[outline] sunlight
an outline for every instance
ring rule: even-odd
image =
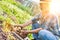
[[[60,0],[52,0],[50,3],[50,13],[56,14],[60,14]]]

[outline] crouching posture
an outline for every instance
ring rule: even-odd
[[[29,34],[29,33],[33,33],[33,36],[35,40],[58,40],[58,35],[57,37],[58,33],[58,28],[57,30],[58,26],[58,22],[56,21],[58,21],[56,16],[51,14],[46,14],[43,18],[42,15],[39,14],[37,15],[33,18],[31,19],[33,20],[28,20],[30,21],[23,23],[25,24],[16,24],[13,26],[19,26],[23,28],[24,27],[30,25],[28,24],[32,24],[32,29],[34,30],[22,30],[22,33]]]

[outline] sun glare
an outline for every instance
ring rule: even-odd
[[[52,0],[50,3],[50,13],[56,14],[60,14],[60,0]]]

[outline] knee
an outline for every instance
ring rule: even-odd
[[[47,36],[47,37],[51,35],[53,35],[50,31],[46,30],[41,30],[41,32],[40,30],[38,34],[40,38],[40,36],[43,37]]]
[[[38,34],[40,35],[38,36],[44,36],[46,34],[46,30],[40,30]]]
[[[39,34],[38,38],[44,39],[55,40],[56,40],[56,38],[52,33],[47,30],[43,30],[39,31],[38,35]]]
[[[39,39],[43,39],[44,38],[46,34],[46,30],[40,30],[38,33],[38,37]]]

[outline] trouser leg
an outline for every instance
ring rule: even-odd
[[[44,30],[43,30],[39,31],[38,35],[39,34],[38,38],[40,39],[38,40],[57,40],[55,35],[53,35],[50,31]]]

